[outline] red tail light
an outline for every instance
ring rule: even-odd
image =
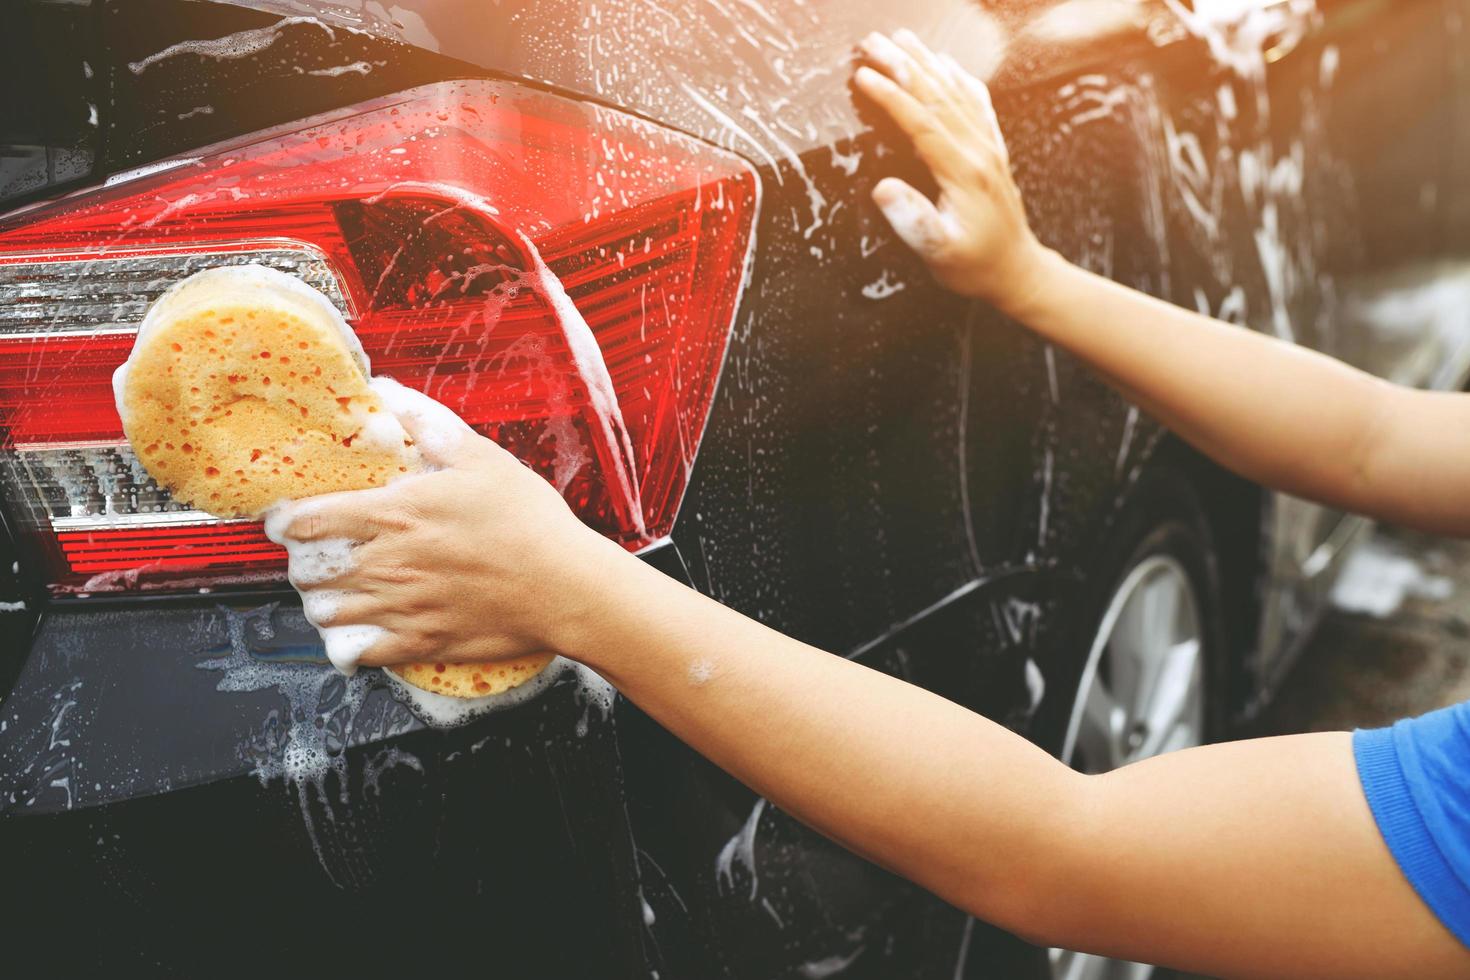
[[[126,358],[146,306],[177,279],[214,264],[258,262],[292,272],[326,292],[356,328],[377,374],[386,374],[443,402],[552,480],[586,522],[634,549],[669,533],[705,425],[744,277],[759,189],[753,171],[738,157],[623,114],[500,83],[473,81],[434,85],[297,128],[210,150],[197,158],[25,213],[0,224],[0,483],[7,508],[41,550],[53,591],[68,592],[190,587],[280,579],[284,558],[251,524],[221,522],[180,507],[154,485],[126,447],[110,390],[110,372]]]

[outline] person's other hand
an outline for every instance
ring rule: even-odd
[[[356,634],[375,637],[357,662],[366,667],[426,661],[475,662],[562,651],[597,585],[599,564],[625,552],[581,523],[553,487],[504,449],[473,431],[447,408],[418,393],[378,379],[373,383],[435,470],[406,476],[383,488],[329,494],[281,505],[267,520],[268,534],[291,551],[290,579],[303,596],[307,617],[325,633],[332,651],[334,627],[380,627]]]
[[[860,51],[869,64],[859,67],[854,78],[858,88],[888,114],[913,143],[917,155],[930,169],[941,191],[936,203],[902,180],[890,177],[877,184],[872,196],[897,233],[927,263],[940,283],[957,292],[989,301],[1005,311],[1023,305],[1039,285],[1045,252],[1029,228],[1019,191],[1012,176],[1007,149],[986,85],[948,56],[933,53],[910,31],[899,31],[892,39],[877,32],[863,40]]]

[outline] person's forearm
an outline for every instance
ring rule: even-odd
[[[1088,781],[1012,732],[930,692],[783,636],[619,554],[608,553],[598,600],[581,618],[592,625],[563,643],[563,652],[590,665],[678,737],[807,825],[988,920],[1023,931],[1038,919],[1031,905],[1065,857],[1066,828],[1075,827]]]
[[[1034,287],[1019,294],[1009,313],[1044,337],[1083,359],[1155,418],[1226,468],[1273,488],[1350,510],[1371,511],[1377,497],[1365,480],[1385,399],[1395,397],[1396,389],[1381,380],[1318,353],[1199,315],[1118,285],[1079,268],[1049,251],[1040,261]]]
[[[1470,416],[1470,397],[1438,396],[1398,387],[1309,350],[1224,325],[1075,268],[1041,245],[1029,227],[1003,134],[986,86],[954,61],[928,50],[916,36],[901,32],[893,38],[872,34],[861,44],[865,63],[853,74],[857,89],[895,121],[933,177],[939,194],[934,199],[896,177],[875,184],[873,198],[898,236],[921,257],[944,286],[992,304],[1085,360],[1143,408],[1221,464],[1257,482],[1320,502],[1437,533],[1470,535],[1470,512],[1463,504],[1470,477]]]
[[[1015,734],[937,695],[783,636],[687,588],[604,542],[580,563],[582,605],[563,625],[556,647],[599,672],[673,734],[805,824],[982,918],[1038,942],[1227,976],[1463,976],[1464,952],[1413,893],[1382,846],[1355,775],[1349,735],[1244,743],[1168,755],[1100,777],[1080,775]]]

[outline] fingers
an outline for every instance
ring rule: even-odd
[[[339,583],[353,572],[357,565],[355,543],[344,538],[334,538],[308,542],[295,542],[287,539],[286,545],[288,553],[288,581],[298,589],[309,588],[329,584]]]
[[[435,468],[448,468],[459,458],[466,439],[475,437],[475,433],[462,419],[449,408],[418,391],[406,387],[388,377],[375,377],[369,384],[391,413],[396,416],[416,445],[426,463]]]
[[[975,159],[1001,156],[1001,149],[996,140],[997,127],[990,120],[994,117],[986,95],[984,105],[977,104],[973,95],[947,82],[943,83],[958,93],[959,102],[938,94],[926,102],[885,75],[866,65],[857,70],[854,80],[861,92],[878,104],[910,139],[916,152],[943,187],[954,188],[967,187],[971,182]],[[912,65],[911,72],[916,76],[930,74],[930,70],[902,51]],[[936,70],[948,75],[950,71],[937,57],[929,54]]]
[[[339,589],[323,588],[308,588],[299,590],[303,601],[303,611],[308,622],[319,630],[348,623],[368,622],[367,616],[376,609],[359,593]]]
[[[860,44],[864,56],[903,89],[931,111],[944,127],[957,135],[970,136],[975,123],[965,117],[958,102],[961,94],[940,61],[911,34],[907,34],[911,44],[905,48],[881,33],[873,33]]]
[[[860,42],[859,47],[865,59],[873,65],[880,69],[900,85],[905,87],[910,83],[909,57],[887,36],[878,32],[872,32]]]
[[[916,80],[916,65],[911,56],[884,34],[875,32],[868,35],[860,44],[860,48],[865,58],[902,87],[909,88]]]
[[[965,69],[951,55],[934,53],[912,31],[899,30],[892,39],[880,33],[872,33],[860,44],[864,57],[933,114],[955,137],[968,144],[978,139],[1004,158],[1006,154],[1005,142],[997,120],[988,87]]]
[[[386,667],[431,660],[432,656],[418,646],[411,643],[399,634],[385,630],[379,639],[363,651],[358,662],[361,667]]]
[[[288,548],[294,543],[338,538],[360,543],[371,540],[384,530],[397,527],[401,523],[389,515],[397,514],[398,489],[385,487],[328,494],[279,504],[266,515],[265,532],[269,539]]]
[[[372,625],[347,625],[328,628],[321,631],[327,657],[339,672],[351,676],[370,653],[377,653],[390,638],[390,634],[381,627]]]
[[[957,82],[965,92],[990,136],[994,139],[997,151],[1003,161],[1009,162],[1008,150],[988,86],[963,68],[950,55],[946,54],[941,56],[953,73]]]
[[[950,133],[939,122],[931,110],[887,77],[865,66],[858,69],[854,79],[859,89],[882,108],[910,139],[918,156],[941,183],[952,182],[962,173],[963,154]]]
[[[394,647],[398,645],[397,636],[381,624],[385,609],[381,601],[359,592],[319,588],[302,591],[303,610],[308,621],[319,631],[327,658],[340,673],[351,676],[359,666],[374,666],[394,662]]]
[[[900,238],[922,258],[933,259],[951,242],[952,236],[947,222],[932,202],[923,194],[905,182],[896,178],[886,178],[876,186],[873,193],[874,200]]]
[[[855,74],[854,79],[860,90],[882,108],[909,137],[916,140],[921,136],[935,132],[935,120],[932,112],[911,94],[888,77],[867,66],[861,66]]]
[[[860,44],[860,49],[867,60],[916,98],[937,111],[945,111],[955,94],[955,87],[938,58],[910,32],[901,31],[892,39],[881,33],[875,32],[867,36]]]
[[[922,68],[922,74],[936,90],[949,89],[951,80],[946,69],[940,62],[939,57],[926,46],[911,30],[901,29],[895,33],[892,43],[907,55],[911,60]]]

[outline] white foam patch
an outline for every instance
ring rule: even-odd
[[[807,962],[798,967],[798,974],[805,980],[825,980],[845,972],[866,950],[866,945],[860,945],[850,954],[836,954]]]
[[[319,629],[325,626],[338,615],[345,601],[352,593],[341,590],[315,589],[300,593],[303,600],[303,610],[308,622]]]
[[[286,543],[286,530],[295,516],[297,509],[293,501],[286,500],[280,502],[265,513],[263,524],[263,531],[267,538],[273,542],[284,547]]]
[[[1028,35],[1052,44],[1074,44],[1080,41],[1095,42],[1099,39],[1137,28],[1146,23],[1146,11],[1137,5],[1109,0],[1063,0],[1027,23],[1025,30]]]
[[[391,686],[396,698],[428,725],[438,728],[460,727],[482,716],[523,704],[544,692],[574,665],[558,657],[540,674],[523,684],[502,693],[480,698],[464,699],[433,693],[410,684],[391,671],[383,671]]]
[[[397,451],[402,449],[409,436],[399,418],[390,410],[386,412],[367,412],[360,409],[355,410],[355,419],[360,426],[354,440],[372,447],[386,451]],[[369,386],[377,387],[371,381]]]
[[[382,775],[394,767],[404,766],[421,774],[425,772],[421,760],[416,756],[397,747],[391,746],[364,760],[363,771],[363,795],[370,791],[380,798],[383,793],[380,783]]]
[[[1299,44],[1319,17],[1316,0],[1282,0],[1276,3],[1261,3],[1257,0],[1196,0],[1188,5],[1181,0],[1165,0],[1188,31],[1207,43],[1214,59],[1244,77],[1265,78],[1265,52],[1272,48],[1291,50]]]
[[[708,659],[700,659],[693,662],[690,666],[688,672],[690,682],[696,686],[702,686],[708,683],[716,675],[716,665]]]
[[[336,35],[332,27],[313,17],[296,16],[283,18],[268,26],[240,31],[217,38],[192,40],[178,42],[128,65],[131,72],[136,75],[163,61],[186,54],[217,60],[233,60],[245,58],[260,52],[273,45],[287,27],[302,24],[312,25],[326,32],[334,40]]]
[[[355,543],[343,538],[324,539],[304,542],[287,538],[277,542],[285,545],[288,555],[288,569],[291,582],[298,587],[308,587],[333,581],[349,573],[355,566],[354,552]]]
[[[366,61],[359,61],[349,64],[320,69],[308,70],[307,75],[327,77],[335,77],[351,73],[357,73],[365,76],[373,70],[374,65]]]
[[[251,752],[262,785],[279,776],[293,783],[320,782],[335,768],[345,779],[346,759],[330,744],[329,731],[345,729],[345,724],[326,724],[298,723],[298,719],[317,719],[324,711],[326,685],[332,682],[334,674],[311,664],[263,662],[252,655],[245,640],[245,625],[250,620],[268,623],[272,605],[242,615],[225,608],[231,651],[229,656],[196,664],[201,669],[223,671],[217,690],[224,692],[250,692],[276,688],[289,701],[283,740],[278,730],[263,737],[259,752]],[[363,679],[347,680],[343,695],[333,699],[329,714],[340,714],[344,723],[362,706],[368,687]]]
[[[419,391],[405,387],[391,378],[377,377],[370,380],[371,387],[395,419],[403,421],[407,430],[411,430],[414,439],[427,464],[433,465],[434,461],[446,462],[452,459],[465,438],[474,435],[473,430],[452,410]]]
[[[1347,561],[1332,594],[1332,602],[1341,610],[1383,619],[1395,614],[1409,598],[1430,601],[1446,601],[1454,595],[1454,584],[1449,578],[1428,574],[1417,561],[1394,551],[1378,540],[1370,540],[1358,547]]]
[[[1028,691],[1029,701],[1028,713],[1034,713],[1041,703],[1044,697],[1046,688],[1045,679],[1036,661],[1028,658],[1025,665],[1025,680]]]
[[[862,295],[869,300],[881,301],[907,289],[907,284],[901,280],[895,278],[894,273],[885,269],[880,278],[862,288]]]
[[[758,878],[755,854],[756,836],[760,821],[768,802],[764,797],[756,801],[740,831],[726,842],[716,859],[716,879],[717,889],[721,894],[733,892],[735,885],[734,865],[738,864],[745,870],[750,879],[749,899],[754,900],[758,890]]]
[[[945,244],[949,236],[945,224],[945,216],[937,214],[932,205],[915,192],[906,191],[889,195],[879,206],[894,230],[905,243],[922,257],[933,255]]]
[[[582,707],[582,712],[574,730],[578,737],[584,737],[589,731],[590,713],[594,708],[598,710],[604,720],[609,717],[613,709],[617,693],[615,688],[603,677],[584,665],[572,661],[571,668],[577,675],[579,682],[578,699]]]
[[[125,424],[128,418],[124,395],[128,372],[132,362],[132,355],[130,351],[129,357],[120,365],[116,368],[112,376],[112,386],[115,404],[119,417]],[[137,347],[136,341],[133,350],[136,351]]]
[[[379,626],[367,625],[344,625],[318,629],[324,643],[326,655],[338,672],[349,677],[355,674],[361,657],[388,636],[388,631]]]
[[[284,502],[269,510],[265,520],[265,534],[272,541],[286,548],[288,556],[288,578],[302,597],[304,614],[321,636],[327,657],[338,671],[347,676],[353,675],[363,654],[387,635],[381,627],[358,624],[345,624],[328,627],[322,625],[336,616],[350,593],[344,590],[314,589],[310,586],[332,581],[350,572],[355,565],[355,542],[342,538],[302,541],[286,536],[287,527],[311,505]]]

